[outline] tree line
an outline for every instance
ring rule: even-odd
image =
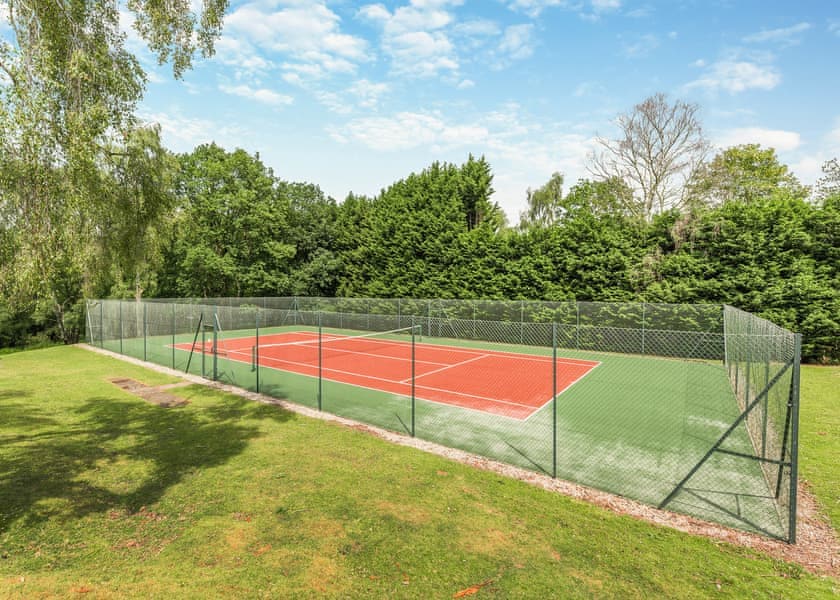
[[[157,296],[324,295],[730,303],[803,333],[807,360],[840,361],[840,168],[836,159],[824,164],[824,177],[813,190],[801,185],[769,147],[741,145],[712,156],[695,105],[654,94],[617,118],[618,137],[600,138],[589,160],[590,176],[568,187],[560,173],[526,194],[527,206],[517,223],[509,223],[493,199],[492,168],[483,157],[468,156],[464,164],[435,163],[392,184],[373,198],[351,194],[340,203],[325,195],[316,184],[288,182],[276,176],[255,154],[206,144],[184,155],[173,155],[161,144],[159,128],[139,121],[135,112],[147,78],[136,57],[126,49],[118,12],[112,3],[86,2],[65,10],[48,0],[8,0],[6,9],[13,40],[0,39],[0,348],[50,341],[76,342],[83,328],[84,297],[148,298]],[[189,69],[195,54],[211,55],[228,5],[226,0],[203,0],[200,4],[127,2],[137,31],[160,61],[170,63],[176,79]]]
[[[340,203],[325,195],[316,184],[285,182],[264,165],[258,155],[208,144],[180,156],[140,154],[158,163],[138,168],[158,175],[147,181],[141,176],[122,200],[127,205],[102,217],[84,255],[95,257],[85,269],[69,260],[53,266],[50,297],[60,297],[67,310],[59,314],[37,296],[24,303],[5,296],[0,304],[0,344],[14,346],[40,334],[73,343],[83,329],[83,297],[187,297],[287,295],[631,301],[679,303],[729,303],[804,334],[805,359],[823,362],[840,361],[840,198],[837,162],[826,164],[826,176],[815,191],[800,185],[771,149],[750,145],[729,148],[708,161],[693,179],[683,206],[643,214],[628,205],[634,195],[622,179],[580,180],[565,191],[562,176],[556,173],[544,186],[527,192],[527,208],[513,225],[493,200],[492,169],[484,157],[469,156],[463,164],[437,163],[394,183],[373,198],[351,194]]]

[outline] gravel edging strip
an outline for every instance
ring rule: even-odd
[[[797,543],[793,545],[708,522],[689,516],[657,509],[633,500],[577,484],[540,474],[463,451],[420,439],[407,436],[293,403],[182,372],[85,344],[76,344],[81,348],[159,372],[180,378],[188,382],[227,392],[257,402],[279,406],[286,410],[312,418],[332,422],[367,433],[396,444],[413,448],[537,486],[547,490],[596,505],[616,513],[685,532],[757,550],[775,558],[796,563],[811,573],[840,578],[840,540],[826,517],[820,512],[819,503],[809,491],[806,484],[800,479],[797,528]]]

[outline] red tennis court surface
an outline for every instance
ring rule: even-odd
[[[415,380],[415,398],[525,420],[552,399],[552,358],[518,353],[455,347],[416,342],[414,354]],[[341,336],[324,333],[321,354],[321,374],[323,379],[408,397],[411,393],[411,342],[407,341],[368,337]],[[259,337],[259,366],[318,378],[318,337],[316,332],[301,331]],[[564,358],[556,360],[556,390],[559,394],[586,375],[598,362]],[[255,337],[219,340],[218,345],[219,355],[230,360],[252,364]],[[191,343],[176,345],[178,349],[190,351]],[[204,351],[212,351],[209,344]]]

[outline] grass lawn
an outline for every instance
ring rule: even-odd
[[[395,446],[366,434],[196,386],[173,390],[191,404],[165,410],[125,393],[106,380],[112,377],[131,377],[148,384],[168,383],[172,378],[79,349],[61,347],[0,356],[0,597],[378,597],[450,598],[459,591],[485,583],[472,597],[582,598],[599,597],[638,598],[666,597],[835,598],[840,583],[743,549],[651,525],[533,487],[408,448]],[[803,370],[802,471],[838,523],[838,406],[832,404],[840,369]]]
[[[803,366],[801,377],[800,474],[802,479],[806,480],[822,503],[835,529],[840,531],[840,467],[837,462],[840,455],[840,367]]]

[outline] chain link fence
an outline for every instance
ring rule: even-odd
[[[88,342],[114,351],[491,458],[628,497],[650,504],[780,539],[795,542],[799,351],[800,337],[746,312],[721,305],[344,298],[265,297],[255,298],[158,299],[145,301],[96,300],[87,302]]]

